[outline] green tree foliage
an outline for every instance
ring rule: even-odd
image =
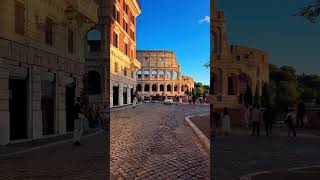
[[[310,3],[304,7],[300,9],[298,13],[294,14],[297,16],[302,16],[306,18],[311,22],[314,23],[316,23],[320,15],[320,0],[312,0],[314,1]]]
[[[210,90],[210,86],[208,85],[203,85],[203,91],[205,94],[209,94]]]

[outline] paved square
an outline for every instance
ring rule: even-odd
[[[209,156],[200,144],[190,128],[184,125],[184,116],[209,113],[209,106],[199,105],[164,105],[160,103],[151,103],[139,106],[135,109],[131,108],[111,113],[111,179],[180,179],[209,179]]]

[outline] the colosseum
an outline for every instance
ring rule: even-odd
[[[184,76],[181,75],[181,70],[180,66],[177,61],[174,51],[154,50],[137,50],[137,58],[141,63],[141,70],[138,71],[137,76],[137,91],[140,96],[145,97],[164,97],[162,96],[172,97],[181,96],[184,101],[186,96],[186,95],[192,92],[192,90],[194,87],[194,81],[192,77]]]

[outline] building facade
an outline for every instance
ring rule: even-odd
[[[213,79],[213,86],[214,90],[212,100],[216,108],[227,107],[239,107],[242,95],[246,92],[248,86],[251,89],[253,96],[257,93],[261,97],[263,85],[269,82],[268,55],[264,51],[243,46],[233,45],[229,46],[226,31],[226,22],[223,11],[217,11],[217,4],[216,0],[213,0],[212,7],[213,12],[211,15],[211,41],[212,45],[211,54],[211,75]]]
[[[136,18],[141,14],[141,10],[137,0],[114,0],[113,6],[113,10],[110,22],[110,65],[110,107],[113,107],[131,104],[133,103],[133,95],[135,91],[136,83],[136,71],[141,68],[141,64],[136,58]],[[88,87],[89,101],[92,103],[102,103],[103,96],[108,96],[107,91],[101,86],[99,81],[103,81],[105,79],[102,75],[101,66],[105,66],[100,63],[100,59],[99,51],[101,50],[99,46],[100,42],[99,38],[97,39],[92,39],[88,38],[88,52],[86,58],[86,66],[88,81]]]
[[[138,95],[146,97],[165,96],[173,97],[177,96],[181,96],[185,97],[187,94],[191,93],[194,86],[194,81],[192,77],[184,76],[181,75],[181,69],[178,63],[174,52],[170,51],[154,50],[138,50],[137,53],[137,58],[141,63],[141,69],[137,73],[137,82],[138,80],[137,89]]]
[[[0,144],[4,145],[14,141],[29,140],[62,134],[73,130],[74,124],[72,108],[76,97],[80,96],[82,85],[82,78],[84,71],[84,50],[85,35],[88,30],[93,24],[97,23],[97,3],[93,0],[79,0],[75,1],[67,0],[57,0],[53,1],[47,0],[1,0],[0,5],[0,89]]]

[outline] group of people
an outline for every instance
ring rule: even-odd
[[[246,121],[248,129],[251,124],[252,128],[252,131],[251,136],[255,135],[260,136],[260,128],[262,121],[264,124],[266,134],[266,136],[268,136],[272,134],[272,128],[274,121],[273,112],[271,108],[271,107],[260,108],[256,106],[254,107],[250,107],[244,108],[244,117]],[[288,130],[288,136],[289,138],[292,134],[295,138],[296,136],[296,132],[295,128],[304,128],[305,109],[305,105],[302,101],[298,103],[297,110],[292,109],[288,108],[285,117],[285,123],[287,124]],[[231,131],[231,117],[229,114],[228,108],[225,107],[223,112],[221,121],[222,123],[222,129],[225,135],[229,135]],[[216,119],[216,123],[218,122],[217,120],[220,119],[220,115],[216,112],[215,115],[214,119]]]
[[[87,129],[92,129],[96,128],[97,129],[103,127],[103,123],[107,120],[108,116],[106,107],[90,104],[84,104],[80,103],[80,99],[78,98],[76,104],[75,102],[74,111],[74,127],[73,138],[74,145],[80,145],[80,140],[84,130]]]

